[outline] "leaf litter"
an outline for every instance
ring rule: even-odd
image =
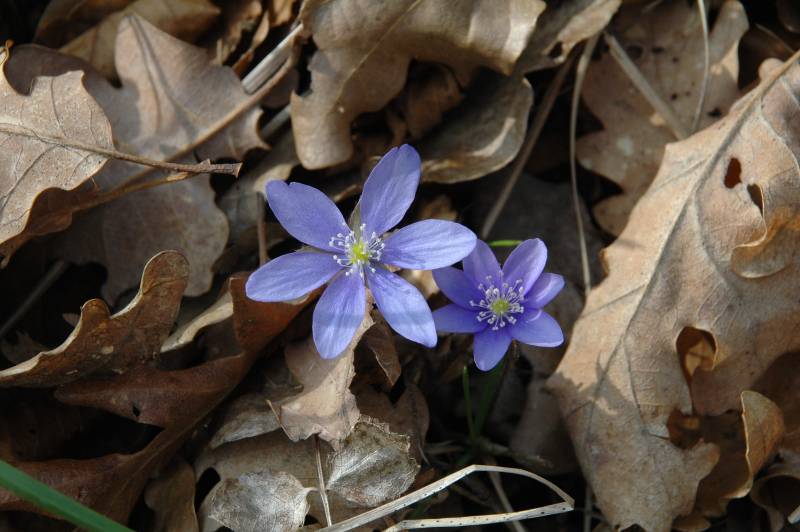
[[[796,19],[788,2],[776,1],[775,11],[739,1],[650,3],[603,0],[476,2],[406,1],[367,6],[351,0],[247,0],[231,2],[196,0],[51,1],[13,3],[17,17],[3,15],[2,75],[0,79],[0,329],[0,355],[0,458],[97,511],[136,530],[397,530],[431,526],[476,528],[523,519],[527,530],[641,528],[646,530],[781,529],[800,520],[800,402],[797,373],[798,265],[798,86]],[[520,240],[543,239],[549,271],[564,276],[564,288],[546,309],[565,333],[564,348],[513,345],[492,373],[473,366],[472,334],[438,334],[436,347],[420,346],[385,299],[352,319],[356,333],[339,356],[324,360],[315,346],[314,312],[324,290],[310,285],[303,299],[264,302],[247,297],[250,273],[298,249],[297,234],[264,203],[267,183],[285,181],[312,186],[350,213],[355,245],[372,208],[355,200],[384,153],[406,143],[420,156],[421,184],[411,208],[393,222],[404,228],[431,217],[479,230],[491,216],[489,240],[512,242],[490,249],[502,264]],[[69,525],[9,491],[0,490],[0,521],[10,529],[59,530]],[[411,282],[434,311],[471,287],[441,293],[430,271],[409,269],[391,277]],[[570,186],[567,123],[576,122],[578,179]],[[570,103],[577,54],[587,66],[575,111]],[[593,287],[586,298],[580,248],[587,249]],[[545,124],[531,139],[531,118],[539,113]],[[350,269],[362,257],[347,247]],[[598,43],[591,55],[582,51],[588,38]],[[586,223],[578,237],[574,207]],[[370,250],[362,272],[372,276]]]

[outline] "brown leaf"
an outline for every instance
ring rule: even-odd
[[[397,348],[393,334],[385,320],[373,318],[375,322],[362,337],[362,346],[366,349],[374,356],[375,360],[385,376],[385,381],[390,388],[396,383],[401,374],[402,370],[398,357]]]
[[[153,532],[168,532],[172,531],[191,532],[197,532],[199,529],[194,507],[195,489],[195,477],[193,469],[181,458],[177,456],[160,475],[149,483],[145,491],[144,499],[146,504],[155,513],[155,522],[149,530]]]
[[[204,500],[199,511],[202,518],[202,531],[212,532],[224,527],[233,530],[260,530],[280,532],[288,532],[297,530],[302,526],[309,507],[306,497],[311,489],[305,487],[293,476],[285,472],[256,471],[245,473],[233,479],[226,479],[215,485]]]
[[[459,109],[463,109],[420,145],[420,151],[423,161],[423,180],[432,182],[453,183],[476,179],[501,168],[510,162],[517,154],[525,137],[528,117],[533,101],[533,94],[529,82],[522,76],[505,77],[496,76],[486,87],[466,99]]]
[[[52,350],[43,352],[24,362],[0,372],[0,386],[51,387],[81,379],[100,370],[110,370],[121,374],[132,366],[141,365],[154,360],[173,325],[188,278],[188,265],[185,258],[177,252],[167,251],[152,258],[145,267],[139,291],[130,304],[112,317],[107,305],[99,299],[90,300],[81,307],[81,318],[75,329],[62,345]]]
[[[422,391],[415,385],[407,382],[406,389],[396,403],[392,404],[386,394],[380,393],[368,386],[357,394],[358,407],[362,415],[387,424],[389,429],[394,433],[405,435],[410,438],[412,455],[419,462],[422,458],[422,450],[426,440],[426,435],[429,428],[430,417],[428,405]]]
[[[362,417],[340,448],[327,457],[326,488],[354,504],[365,507],[373,507],[400,496],[411,486],[419,469],[418,463],[409,455],[410,441],[408,436],[391,433],[387,426]]]
[[[57,47],[74,38],[109,15],[124,8],[134,0],[84,0],[76,4],[75,0],[50,0],[38,21],[34,38],[35,42],[50,47]]]
[[[287,346],[285,353],[286,364],[293,375],[304,387],[303,392],[273,405],[282,427],[290,439],[295,441],[303,440],[314,434],[334,445],[349,434],[358,420],[359,414],[355,398],[349,389],[354,373],[353,364],[354,350],[363,335],[372,326],[373,322],[367,313],[346,350],[336,358],[327,360],[321,358],[314,345],[312,338]]]
[[[786,529],[787,520],[788,516],[795,516],[794,523],[797,522],[797,511],[800,506],[800,463],[793,461],[786,463],[777,463],[770,467],[765,474],[754,482],[752,494],[752,500],[766,511],[770,526],[771,532],[779,532]]]
[[[567,2],[550,3],[540,18],[535,31],[517,64],[516,72],[525,73],[552,67],[562,63],[575,45],[603,30],[607,25],[621,4],[621,0],[574,0]]]
[[[268,404],[266,397],[260,393],[249,393],[236,398],[227,405],[222,422],[209,443],[209,448],[214,449],[224,444],[270,433],[281,427],[275,414]]]
[[[223,295],[208,308],[193,318],[177,328],[161,345],[161,352],[163,353],[179,349],[191,344],[199,333],[206,328],[217,324],[229,319],[233,316],[233,305],[231,296],[229,291],[225,291]]]
[[[208,49],[212,61],[216,64],[223,64],[238,47],[244,33],[252,30],[259,25],[261,21],[265,19],[267,32],[269,28],[269,21],[265,16],[260,0],[233,0],[222,5],[222,15],[223,23],[219,28],[210,38],[204,38],[203,41]]]
[[[76,190],[99,171],[106,161],[104,156],[61,146],[29,136],[15,135],[13,131],[32,131],[36,135],[53,139],[73,140],[113,150],[112,129],[100,106],[83,87],[80,72],[68,72],[59,76],[31,78],[26,88],[30,87],[30,95],[18,94],[8,82],[6,75],[0,76],[0,120],[2,127],[0,134],[3,149],[0,155],[0,257],[5,265],[14,251],[32,237],[64,229],[71,221],[71,210],[63,207],[48,213],[53,198],[63,199],[62,204],[69,204],[66,198],[82,193]]]
[[[796,117],[800,70],[790,60],[734,106],[727,118],[684,141],[668,145],[656,180],[634,209],[623,234],[603,253],[610,275],[591,292],[561,367],[550,381],[557,394],[584,473],[591,482],[603,512],[616,527],[637,524],[651,531],[668,530],[674,518],[691,510],[698,482],[710,471],[718,456],[713,446],[701,443],[687,450],[670,443],[666,420],[675,412],[711,416],[738,408],[741,392],[751,388],[758,376],[783,353],[800,347],[800,337],[790,333],[800,318],[798,255],[800,242],[795,222],[799,215]],[[705,331],[716,349],[710,368],[685,375],[678,346],[682,334],[691,329]]]
[[[310,31],[318,48],[309,66],[312,73],[311,92],[304,96],[293,96],[291,107],[293,128],[299,159],[307,169],[323,168],[347,161],[353,152],[350,130],[351,121],[361,113],[379,110],[403,88],[410,59],[437,62],[451,66],[459,80],[467,79],[471,71],[482,65],[508,74],[525,46],[544,3],[540,1],[511,0],[500,15],[492,2],[453,2],[437,0],[422,3],[412,0],[364,5],[353,0],[321,1],[305,1],[299,17]]]
[[[622,188],[623,193],[599,203],[594,210],[597,220],[604,229],[616,235],[622,231],[633,206],[650,184],[658,169],[667,143],[675,140],[674,134],[662,120],[653,118],[653,110],[609,53],[605,53],[600,60],[592,62],[586,74],[582,95],[591,112],[604,124],[604,130],[581,138],[577,145],[577,157],[583,166],[610,179]],[[636,20],[618,38],[632,56],[635,64],[659,96],[668,103],[684,125],[689,129],[696,110],[704,74],[703,53],[703,39],[700,19],[696,6],[675,2],[665,2],[643,15],[640,5],[622,10],[619,15],[622,27],[626,26],[625,21]],[[738,1],[728,0],[722,7],[709,36],[710,73],[704,106],[701,115],[700,128],[710,125],[726,113],[738,96],[738,43],[749,26],[743,6]]]
[[[90,63],[108,79],[117,79],[115,67],[115,46],[122,44],[117,41],[118,28],[125,17],[131,15],[140,16],[161,30],[177,37],[182,40],[191,41],[208,29],[221,12],[210,0],[136,0],[119,11],[109,14],[96,26],[88,30],[62,47],[61,51],[78,57]]]

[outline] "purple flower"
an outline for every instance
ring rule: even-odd
[[[388,235],[383,235],[400,222],[414,198],[420,175],[420,157],[412,147],[404,145],[391,149],[377,164],[364,184],[362,195],[348,225],[336,205],[321,191],[301,183],[269,182],[266,190],[268,204],[283,227],[295,238],[312,247],[275,258],[256,270],[246,282],[246,294],[251,299],[267,302],[285,301],[298,298],[330,281],[314,309],[312,330],[315,344],[322,358],[333,358],[342,353],[351,340],[366,311],[366,285],[370,289],[376,304],[390,326],[402,336],[429,347],[435,346],[437,339],[432,314],[422,294],[412,285],[385,266],[430,270],[454,264],[469,254],[475,246],[476,237],[472,231],[457,223],[439,220],[426,220],[411,224]]]
[[[485,371],[492,369],[502,358],[513,339],[526,344],[544,347],[554,347],[563,343],[563,334],[556,320],[541,309],[555,297],[564,286],[563,276],[550,273],[542,273],[547,259],[547,248],[540,239],[530,239],[519,244],[506,260],[502,270],[494,254],[487,244],[479,240],[471,254],[463,260],[463,271],[450,267],[435,270],[433,274],[437,285],[453,303],[433,312],[436,329],[441,332],[474,333],[474,358],[478,368]]]

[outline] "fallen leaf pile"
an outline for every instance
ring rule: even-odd
[[[11,0],[0,18],[0,197],[0,459],[129,528],[149,532],[319,530],[392,502],[472,463],[528,468],[561,486],[587,510],[526,521],[527,530],[682,530],[787,530],[800,520],[800,96],[800,9],[791,2],[564,0],[112,0]],[[265,202],[264,186],[275,179],[318,187],[348,213],[377,160],[393,146],[410,143],[422,157],[421,187],[402,225],[426,218],[459,221],[490,243],[501,261],[512,250],[507,241],[540,238],[548,245],[548,271],[564,275],[565,288],[547,308],[566,334],[563,348],[512,347],[494,373],[474,368],[470,335],[439,334],[437,347],[425,348],[399,336],[370,304],[348,348],[335,359],[322,359],[314,346],[311,317],[322,287],[295,302],[263,303],[246,298],[245,283],[255,268],[300,246],[277,222]],[[413,505],[362,519],[356,530],[389,529],[404,520],[458,518],[547,507],[553,496],[522,478],[474,475]],[[0,489],[0,529],[12,531],[73,530],[74,525],[8,490]],[[446,303],[429,272],[406,270],[400,274],[420,289],[434,310]]]

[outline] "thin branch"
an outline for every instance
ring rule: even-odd
[[[701,22],[704,50],[704,66],[703,77],[697,107],[692,121],[691,132],[693,133],[697,130],[703,110],[707,93],[708,85],[710,74],[710,60],[709,37],[707,17],[704,0],[697,0],[697,6]]]
[[[295,40],[304,30],[303,24],[300,23],[293,28],[287,36],[242,79],[242,84],[245,91],[250,94],[257,90],[266,80],[273,76],[278,69],[288,58]]]
[[[489,477],[496,494],[504,511],[508,513],[513,513],[514,511],[502,485],[499,473],[493,471],[489,473]],[[511,521],[513,522],[506,523],[507,527],[515,532],[527,532],[527,530],[519,521]],[[496,465],[496,464],[493,458],[489,457],[491,465]]]
[[[587,299],[591,288],[591,276],[588,259],[587,245],[581,211],[581,205],[578,193],[576,159],[576,136],[578,108],[583,84],[590,60],[599,39],[599,33],[588,39],[582,53],[577,66],[575,84],[573,90],[571,105],[569,137],[570,167],[571,194],[578,233],[581,267],[584,284],[584,294]]]
[[[593,503],[593,494],[591,486],[587,480],[585,490],[585,496],[583,518],[583,532],[591,532],[592,511]]]
[[[688,137],[690,133],[674,112],[670,105],[666,103],[650,84],[630,58],[614,36],[605,31],[604,38],[610,49],[610,53],[637,89],[653,108],[664,120],[676,138],[680,140]]]
[[[314,436],[316,463],[319,488],[319,492],[323,507],[327,526],[332,526],[332,521],[328,499],[324,479],[324,473],[322,467],[320,450],[319,439],[316,434]]]
[[[552,490],[561,498],[563,502],[523,511],[509,513],[455,518],[444,518],[425,520],[413,520],[403,521],[389,528],[386,532],[392,532],[409,529],[435,526],[442,527],[461,527],[474,525],[500,523],[562,513],[572,511],[574,507],[574,500],[567,494],[550,481],[533,473],[517,468],[483,465],[470,465],[437,481],[395,500],[329,527],[322,528],[320,532],[345,532],[386,516],[439,492],[463,478],[475,472],[494,472],[519,475],[538,481]]]
[[[221,173],[237,176],[241,167],[241,163],[227,164],[211,164],[207,162],[196,164],[188,164],[160,161],[122,152],[113,149],[87,144],[73,139],[50,137],[24,127],[13,124],[0,123],[0,132],[18,136],[32,138],[45,143],[97,154],[108,158],[122,160],[145,166],[176,172],[201,173]]]
[[[571,66],[574,57],[571,53],[566,61],[562,64],[545,92],[541,105],[537,109],[523,145],[516,157],[512,168],[497,200],[488,214],[480,232],[482,240],[487,238],[504,208],[516,184],[533,149],[537,142]]]
[[[23,318],[31,308],[39,299],[61,276],[66,270],[69,264],[62,260],[56,261],[28,294],[26,298],[0,328],[0,339],[4,338],[6,334],[12,330],[19,320]]]

